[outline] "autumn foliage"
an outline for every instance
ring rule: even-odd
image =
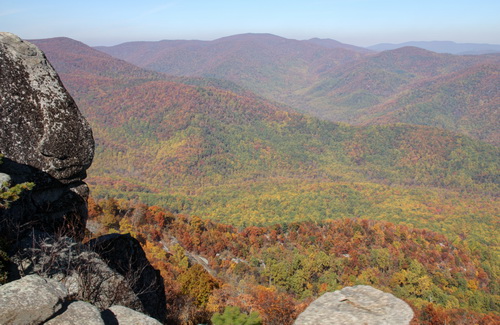
[[[215,313],[222,314],[227,306],[239,307],[242,314],[258,313],[263,324],[292,324],[297,315],[315,298],[323,293],[358,284],[366,284],[394,294],[410,303],[416,313],[416,320],[422,324],[440,324],[444,322],[456,324],[489,324],[499,320],[497,270],[494,265],[495,258],[488,250],[478,246],[473,248],[460,241],[452,242],[444,236],[434,232],[386,222],[360,219],[345,219],[320,223],[303,222],[261,227],[253,226],[241,229],[199,218],[173,214],[161,208],[123,200],[108,199],[91,202],[92,219],[102,225],[101,231],[113,231],[132,232],[141,242],[152,264],[160,270],[165,280],[170,321],[180,324],[207,323]],[[105,223],[107,207],[114,205],[118,223]]]

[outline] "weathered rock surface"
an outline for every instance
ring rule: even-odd
[[[4,173],[0,173],[0,189],[2,189],[6,184],[10,184],[11,180],[10,176],[9,175]]]
[[[61,284],[56,281],[49,279],[45,279],[35,275],[31,275],[10,283],[0,286],[0,318],[2,324],[38,324],[48,319],[62,308],[63,303],[68,294],[67,289]]]
[[[381,291],[369,286],[359,285],[357,286],[344,288],[338,291],[326,293],[309,305],[305,311],[299,315],[294,324],[297,325],[324,325],[328,324],[345,325],[357,324],[374,325],[400,325],[409,324],[413,317],[413,311],[408,304],[390,294]]]
[[[21,164],[28,165],[47,173],[64,184],[82,180],[85,176],[85,172],[92,162],[94,151],[94,144],[91,128],[79,111],[74,101],[62,84],[57,74],[47,60],[43,52],[34,45],[25,41],[10,33],[0,33],[0,122],[3,126],[0,130],[0,151],[7,157]]]
[[[131,325],[162,325],[159,321],[153,318],[147,316],[141,313],[139,313],[133,310],[119,305],[115,305],[110,308],[102,313],[104,321],[108,324]]]
[[[51,319],[43,324],[50,325],[78,325],[82,324],[91,325],[103,325],[105,324],[101,316],[101,313],[98,308],[86,302],[80,301],[74,301],[67,306],[65,311],[61,314]]]
[[[25,276],[31,274],[37,274],[47,278],[55,279],[65,285],[71,297],[89,302],[102,310],[118,304],[149,315],[161,321],[165,321],[166,305],[166,300],[163,281],[158,271],[153,268],[147,259],[139,243],[129,235],[122,235],[116,234],[100,237],[92,241],[86,246],[69,237],[62,237],[56,238],[48,234],[35,232],[32,236],[28,236],[22,239],[20,246],[25,247],[10,258],[17,265],[19,276]]]
[[[43,278],[37,275],[30,275],[4,285],[0,287],[0,324],[5,325],[21,325],[38,324],[63,325],[78,325],[82,324],[95,325],[114,324],[157,325],[161,323],[155,319],[123,306],[115,305],[101,312],[97,307],[87,302],[75,300],[65,287],[60,283],[52,279]]]
[[[55,238],[46,234],[38,234],[38,236],[28,236],[22,240],[32,243],[32,247],[25,248],[10,258],[17,264],[20,276],[31,274],[37,274],[47,278],[54,279],[64,284],[73,298],[90,302],[102,310],[106,309],[115,304],[123,305],[139,311],[144,310],[141,302],[132,288],[131,282],[136,280],[127,278],[111,268],[96,252],[92,251],[85,245],[78,243],[73,239],[68,237]]]
[[[79,111],[74,101],[63,86],[58,76],[41,51],[35,46],[9,33],[0,32],[0,152],[4,157],[0,166],[0,172],[8,175],[13,184],[25,182],[34,182],[37,187],[15,205],[7,212],[0,212],[0,232],[5,236],[18,236],[23,229],[35,227],[51,232],[64,231],[76,237],[83,234],[87,213],[85,201],[88,194],[88,186],[82,181],[86,176],[86,171],[92,162],[94,151],[94,143],[91,128]]]

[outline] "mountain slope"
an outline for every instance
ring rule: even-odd
[[[367,121],[374,124],[402,122],[403,123],[430,125],[459,132],[500,146],[500,131],[498,127],[500,123],[500,97],[498,93],[500,88],[500,65],[492,64],[479,64],[468,69],[447,75],[443,77],[426,80],[401,93],[392,100],[371,109],[372,115]]]
[[[378,109],[379,105],[389,104],[397,98],[426,80],[430,82],[434,79],[463,71],[480,64],[500,65],[500,57],[494,55],[462,56],[435,53],[416,47],[405,47],[379,53],[363,52],[336,41],[315,39],[304,41],[291,40],[268,34],[247,34],[231,36],[213,41],[171,41],[127,43],[111,47],[99,47],[100,50],[145,68],[179,76],[213,77],[232,81],[267,98],[296,108],[300,111],[328,120],[362,124],[368,120],[382,123],[391,119],[380,116],[387,111]],[[495,143],[478,125],[474,124],[467,134]],[[479,101],[492,102],[500,95],[497,90],[489,93],[482,92]],[[469,107],[465,112],[464,119],[474,119],[473,115],[482,114]],[[413,119],[415,123],[426,125],[437,125],[426,119]],[[456,132],[463,130],[448,124],[441,124]],[[445,119],[454,120],[453,115],[446,115]],[[447,110],[442,113],[451,113]]]
[[[325,292],[356,284],[366,284],[391,292],[411,304],[417,316],[415,321],[426,324],[429,319],[446,319],[448,323],[459,323],[496,324],[500,319],[499,306],[494,303],[498,291],[495,270],[488,266],[498,261],[491,251],[469,246],[458,240],[450,240],[438,233],[382,221],[346,219],[318,223],[303,222],[265,227],[252,226],[241,229],[212,221],[172,214],[160,208],[110,198],[103,200],[91,200],[91,219],[114,231],[130,232],[144,241],[148,256],[168,281],[166,289],[170,299],[186,300],[184,295],[199,297],[200,288],[207,288],[204,293],[211,307],[216,302],[219,306],[229,305],[255,309],[272,324],[292,324],[294,317],[283,317],[300,311],[313,299]],[[186,288],[184,272],[191,272],[197,268],[217,278],[222,284],[215,289],[202,273],[196,272],[202,284]],[[177,304],[169,303],[168,317],[178,318],[181,311]],[[120,223],[109,223],[109,206],[115,206],[115,219]],[[167,257],[166,248],[173,254]]]
[[[321,80],[300,92],[303,105],[310,104],[309,110],[326,119],[338,119],[352,123],[356,123],[372,114],[371,108],[375,105],[383,103],[400,92],[413,87],[414,83],[430,78],[458,71],[482,61],[474,57],[468,58],[434,53],[414,47],[406,47],[399,49],[371,55],[335,68],[322,74]]]
[[[352,50],[362,53],[371,53],[372,51],[366,48],[356,46],[343,43],[337,41],[332,39],[327,39],[313,38],[306,41],[307,42],[319,45],[330,49],[341,48]]]

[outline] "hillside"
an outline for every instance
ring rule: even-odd
[[[152,204],[161,204],[176,212],[195,214],[240,225],[284,223],[292,221],[363,217],[409,223],[443,232],[454,237],[465,232],[465,237],[493,246],[497,244],[495,225],[498,208],[495,196],[498,191],[498,149],[472,139],[432,128],[404,125],[359,128],[328,122],[285,111],[280,107],[254,95],[236,93],[211,87],[201,87],[151,78],[134,77],[134,72],[127,78],[113,78],[113,71],[99,69],[100,77],[82,76],[76,68],[74,73],[69,70],[60,75],[92,125],[97,144],[95,161],[89,173],[89,181],[97,196],[135,197]],[[60,63],[52,54],[53,48],[39,43],[55,66],[73,66],[72,59]],[[61,59],[66,50],[74,51],[74,47],[66,46],[56,50]],[[93,56],[82,56],[76,62],[90,64]],[[471,224],[469,231],[462,230],[465,224]]]
[[[327,39],[313,38],[306,41],[307,42],[312,43],[328,48],[332,49],[341,48],[347,49],[355,51],[362,53],[371,53],[372,51],[368,49],[348,44],[342,43],[338,41],[331,39]]]
[[[372,115],[367,117],[367,122],[374,124],[402,122],[403,123],[429,125],[445,129],[453,130],[500,146],[500,132],[498,127],[500,123],[500,97],[498,91],[500,84],[500,64],[479,64],[469,68],[441,77],[424,81],[407,90],[402,92],[392,100],[371,108]]]
[[[313,107],[308,110],[324,118],[332,120],[337,118],[352,123],[358,123],[360,119],[373,115],[372,106],[383,103],[395,95],[407,89],[411,89],[416,82],[458,71],[472,65],[481,60],[474,58],[468,58],[439,54],[413,47],[407,47],[371,55],[330,70],[323,73],[319,81],[301,92],[303,105],[309,104]]]
[[[448,41],[413,41],[398,44],[384,43],[374,45],[367,48],[368,49],[376,51],[386,51],[408,46],[412,46],[422,48],[433,52],[466,55],[473,55],[493,53],[500,53],[500,45],[496,44],[459,43]]]
[[[440,54],[414,47],[406,47],[379,53],[371,53],[331,40],[314,39],[307,41],[297,41],[266,34],[246,34],[232,36],[212,41],[171,41],[126,43],[111,47],[98,47],[99,50],[147,69],[180,76],[213,77],[232,81],[267,98],[296,108],[300,111],[324,119],[359,124],[367,120],[377,121],[381,123],[386,120],[381,115],[389,112],[371,109],[377,105],[390,104],[395,98],[416,87],[422,82],[457,73],[481,64],[499,65],[499,56],[458,56],[447,54]],[[466,134],[494,143],[487,134],[481,134],[482,128],[474,124]],[[492,102],[498,97],[498,88],[495,92],[481,93],[481,102]],[[460,132],[464,129],[453,123],[444,123],[443,127]],[[466,109],[464,119],[474,119],[475,107]],[[427,119],[413,119],[416,124],[431,125]],[[454,115],[449,111],[442,111],[446,119],[454,120]],[[493,83],[498,85],[498,78],[494,78]],[[414,112],[418,115],[424,112]]]

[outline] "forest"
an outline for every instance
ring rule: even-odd
[[[95,234],[111,232],[130,233],[140,241],[150,261],[160,270],[165,282],[169,320],[173,324],[189,324],[206,323],[226,314],[255,320],[255,324],[273,325],[292,324],[297,315],[313,300],[323,293],[358,284],[367,284],[393,294],[409,303],[415,312],[414,324],[492,324],[500,321],[499,310],[498,256],[484,245],[457,240],[452,241],[445,236],[436,232],[388,222],[354,218],[346,218],[321,222],[294,222],[263,227],[254,226],[236,227],[195,216],[176,214],[157,206],[148,206],[139,202],[110,198],[99,200],[91,199],[89,203],[90,223],[97,230]]]

